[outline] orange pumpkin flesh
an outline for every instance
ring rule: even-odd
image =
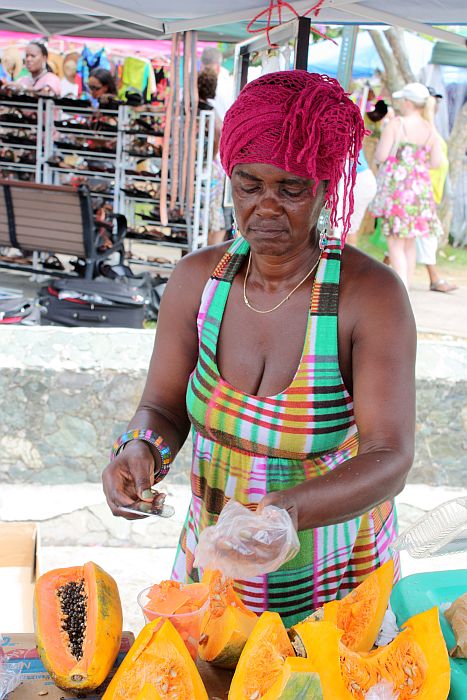
[[[102,700],[131,700],[138,697],[143,691],[146,683],[153,686],[158,695],[142,695],[151,700],[160,696],[166,700],[209,700],[198,671],[182,639],[170,621],[157,618],[146,625],[140,633],[107,688]],[[146,689],[146,693],[152,692]]]
[[[146,682],[145,684],[140,692],[137,696],[136,700],[164,700],[161,696],[157,691],[154,686]]]
[[[368,652],[373,646],[383,621],[384,615],[387,609],[392,588],[394,575],[394,564],[392,558],[372,573],[352,591],[341,600],[335,600],[323,605],[323,619],[332,623],[344,632],[341,642],[353,651]]]
[[[40,658],[57,686],[68,691],[89,691],[95,689],[104,681],[112,667],[120,647],[122,628],[122,610],[117,586],[114,580],[96,564],[89,562],[83,566],[52,570],[41,576],[36,582],[34,600],[34,621],[37,647]]]
[[[210,595],[209,607],[204,617],[201,629],[201,635],[198,650],[200,658],[216,666],[231,669],[235,668],[243,648],[257,621],[257,616],[245,606],[234,590],[232,580],[223,578],[219,571],[206,571],[203,577],[203,583],[209,585]]]
[[[295,655],[285,628],[278,613],[274,612],[264,612],[259,618],[243,650],[237,665],[231,684],[228,696],[229,700],[255,700],[263,697],[271,688],[283,672],[284,661],[287,657]]]
[[[369,653],[352,652],[341,643],[343,632],[327,621],[299,623],[295,631],[300,637],[313,670],[320,675],[324,700],[364,700],[366,692],[384,678],[392,683],[399,700],[447,700],[450,686],[450,672],[449,659],[439,623],[437,607],[409,619],[400,633],[392,642]]]

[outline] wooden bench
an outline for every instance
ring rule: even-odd
[[[51,255],[62,254],[69,256],[75,256],[84,260],[84,274],[87,279],[93,279],[99,273],[99,265],[115,252],[120,253],[120,263],[123,259],[123,242],[126,232],[126,218],[118,213],[113,215],[117,229],[111,234],[112,247],[104,250],[98,250],[101,243],[97,225],[94,220],[90,192],[84,184],[76,187],[68,186],[46,185],[20,181],[0,179],[0,247],[11,247],[36,254],[32,263],[17,262],[13,260],[0,259],[0,267],[23,271],[60,276],[72,276],[78,273],[44,267],[39,252]]]

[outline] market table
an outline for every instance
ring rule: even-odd
[[[22,682],[13,692],[8,695],[8,700],[39,700],[42,696],[49,700],[61,700],[76,699],[76,695],[72,695],[56,687],[39,659],[35,645],[34,634],[3,634],[5,644],[2,648],[6,653],[9,662],[22,663]],[[226,700],[233,672],[221,669],[217,669],[202,661],[198,661],[197,664],[210,700]],[[123,635],[121,651],[116,666],[122,661],[134,638],[132,633],[125,632]],[[101,693],[91,693],[84,696],[88,700],[98,700],[102,697]]]

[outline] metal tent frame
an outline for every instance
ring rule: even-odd
[[[0,14],[0,27],[39,33],[45,35],[58,34],[90,36],[104,33],[109,36],[162,38],[177,32],[248,21],[268,8],[269,0],[237,0],[237,9],[233,11],[231,0],[216,0],[215,4],[208,0],[172,0],[171,4],[164,0],[139,0],[138,9],[133,11],[126,0],[42,0],[40,13],[37,9],[37,0],[0,0],[0,5],[5,9]],[[441,24],[467,24],[467,6],[464,0],[413,0],[409,6],[404,0],[393,0],[390,13],[386,0],[325,0],[316,21],[322,23],[347,24],[365,24],[372,23],[393,25],[466,47],[467,38],[432,25]],[[289,0],[298,14],[307,12],[312,4],[312,0]]]

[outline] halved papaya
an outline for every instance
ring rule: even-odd
[[[157,618],[143,628],[110,683],[101,700],[130,700],[141,696],[141,700],[158,700],[159,696],[167,700],[208,700],[208,696],[198,671],[181,637],[170,621]],[[153,689],[144,688],[148,683]]]
[[[94,690],[105,680],[116,658],[120,647],[122,628],[122,611],[118,588],[113,578],[93,562],[89,562],[82,566],[52,570],[39,577],[35,585],[34,604],[34,621],[36,640],[39,655],[45,667],[58,687],[73,692],[84,692]]]

